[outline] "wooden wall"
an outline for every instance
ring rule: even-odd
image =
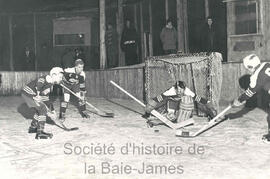
[[[0,71],[1,78],[0,91],[0,95],[17,95],[21,93],[21,90],[23,86],[33,80],[39,76],[41,76],[47,74],[47,72],[14,72],[4,71]]]
[[[127,95],[126,95],[109,83],[110,80],[112,80],[121,86],[140,100],[144,100],[144,70],[142,66],[138,68],[128,68],[110,69],[104,70],[86,71],[86,79],[87,96],[92,97],[115,98],[128,99]],[[228,63],[222,65],[223,69],[223,78],[221,94],[221,102],[226,104],[237,97],[241,94],[241,90],[238,81],[241,76],[247,73],[241,63]],[[0,87],[0,95],[16,95],[20,93],[22,86],[39,76],[47,73],[45,72],[1,72],[0,70],[0,74],[2,75],[2,83]]]
[[[114,98],[119,98],[126,99],[129,97],[126,95],[118,89],[108,82],[111,80],[113,81],[129,92],[136,97],[141,100],[143,100],[144,86],[144,82],[143,80],[144,76],[143,69],[142,67],[140,68],[124,68],[118,69],[104,70],[90,71],[86,72],[86,79],[87,96],[95,97]]]
[[[109,83],[110,80],[112,80],[118,84],[139,99],[143,101],[144,85],[143,78],[144,72],[142,67],[140,68],[126,68],[105,70],[87,71],[86,74],[86,80],[87,96],[95,97],[114,98],[120,98],[125,99],[129,97]],[[39,76],[46,74],[48,72],[2,72],[0,71],[2,83],[0,87],[0,95],[16,95],[20,94],[22,87],[29,82]]]

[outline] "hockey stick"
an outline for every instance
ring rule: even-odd
[[[87,105],[94,109],[96,112],[97,113],[93,112],[94,113],[98,115],[104,117],[114,117],[114,113],[110,113],[102,111],[97,108],[91,104],[89,102],[85,101]],[[83,101],[83,98],[82,98],[75,93],[67,87],[65,85],[61,84],[60,84],[61,86],[72,94],[79,99]]]
[[[64,130],[65,131],[74,131],[80,129],[78,127],[74,127],[70,128],[66,127],[63,123],[59,121],[59,124],[56,123],[56,121],[52,121],[55,123],[53,124],[60,128]]]
[[[151,113],[152,114],[159,119],[168,126],[173,129],[175,129],[183,127],[187,125],[193,124],[194,122],[194,120],[192,119],[187,120],[182,123],[183,122],[176,124],[173,123],[164,116],[157,111],[156,110],[152,110]],[[145,104],[143,103],[132,95],[125,90],[117,84],[115,82],[111,81],[109,82],[112,84],[123,92],[134,100],[142,106],[145,107]]]
[[[60,124],[57,123],[55,119],[54,121],[50,116],[47,115],[51,120],[53,123],[53,124],[62,129],[66,131],[72,131],[80,129],[77,127],[68,128],[62,123],[64,122],[60,122],[59,118],[56,119],[58,120]],[[44,102],[43,104],[46,108],[48,112],[52,113],[52,112]]]
[[[231,109],[233,107],[230,105],[226,108],[215,117],[208,122],[209,123],[205,125],[193,134],[191,135],[190,136],[189,132],[184,132],[180,134],[177,135],[177,137],[191,137],[189,138],[195,137],[206,131],[210,128],[217,124],[218,123],[222,121],[217,121],[217,119],[224,115],[227,111]]]

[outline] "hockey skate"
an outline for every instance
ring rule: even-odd
[[[142,117],[146,119],[148,119],[151,115],[151,114],[146,112],[146,113],[141,116]]]
[[[269,133],[265,135],[263,135],[262,139],[264,143],[270,143],[270,133]]]
[[[59,120],[62,124],[64,122],[66,117],[65,118],[65,113],[60,113],[59,116]]]
[[[83,119],[84,118],[90,118],[90,117],[89,113],[88,115],[86,111],[81,111],[80,113]]]
[[[28,130],[28,133],[37,133],[37,127],[30,126]]]
[[[47,133],[43,131],[39,131],[41,132],[37,132],[35,139],[46,139],[54,137],[53,136],[53,134],[51,133]]]

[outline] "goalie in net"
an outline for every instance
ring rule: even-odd
[[[207,99],[201,97],[190,90],[183,81],[177,81],[173,86],[164,92],[149,100],[148,104],[146,105],[145,114],[141,117],[148,118],[149,118],[152,110],[156,109],[157,110],[162,107],[166,105],[165,115],[166,113],[167,118],[171,120],[173,122],[179,122],[184,121],[192,117],[194,106],[194,101],[198,102],[198,108],[206,114],[208,118],[212,119],[213,118],[217,115],[217,112]]]

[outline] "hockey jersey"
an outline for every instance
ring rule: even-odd
[[[238,99],[241,104],[244,100],[245,101],[254,95],[254,94],[263,89],[264,90],[270,92],[270,63],[262,63],[255,71],[251,76],[250,79],[250,83],[248,88],[244,93],[240,95]]]
[[[82,71],[81,73],[77,74],[79,73],[76,73],[76,71],[74,67],[72,68],[66,68],[64,71],[64,73],[63,82],[70,85],[79,84],[81,90],[84,91],[85,91],[85,73]]]
[[[24,94],[27,96],[32,97],[39,95],[44,103],[52,110],[54,110],[53,104],[50,100],[50,92],[52,91],[53,85],[51,77],[48,75],[46,76],[42,76],[33,81],[32,81],[25,86],[23,87],[22,92]]]

